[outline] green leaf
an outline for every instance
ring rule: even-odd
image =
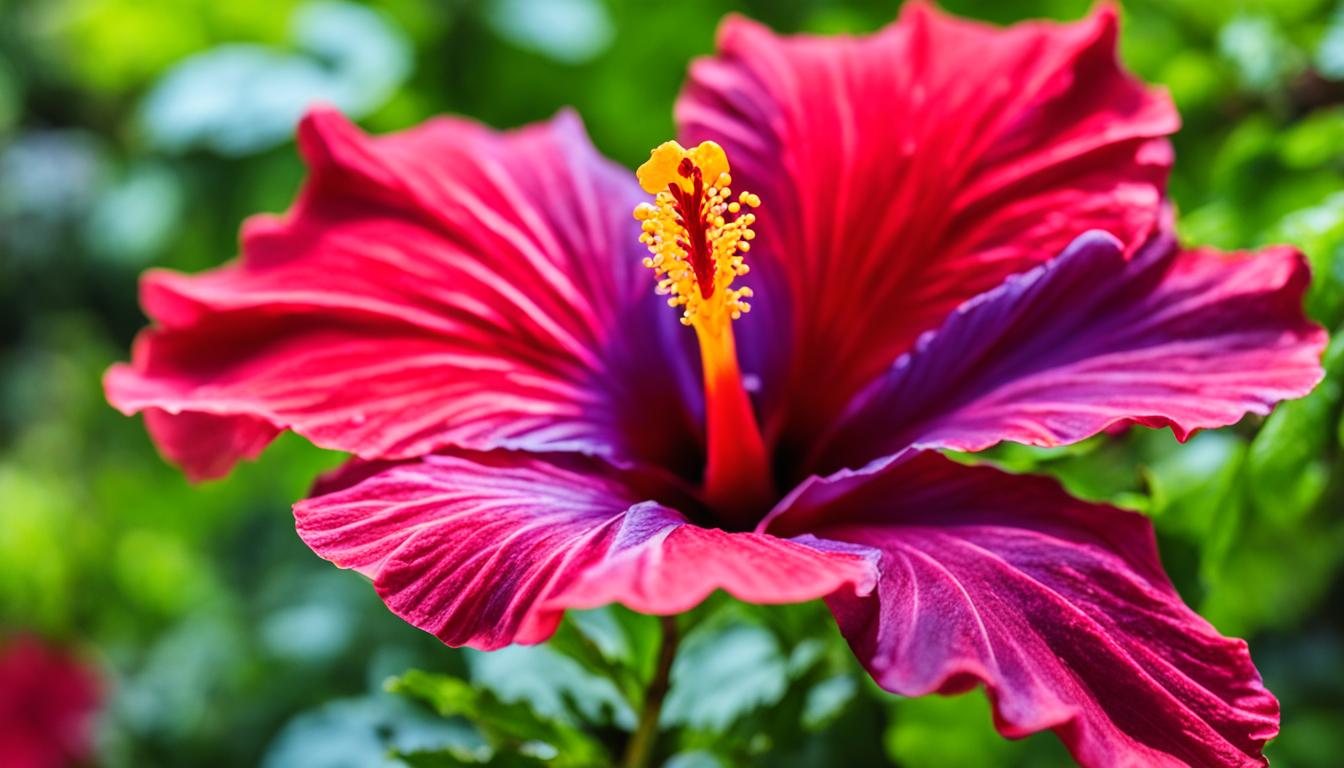
[[[289,141],[299,118],[312,100],[327,101],[351,116],[364,116],[386,102],[410,73],[411,53],[404,35],[376,10],[342,0],[317,0],[299,5],[292,19],[292,42],[300,53],[265,45],[233,43],[208,49],[178,62],[160,78],[143,103],[142,116],[146,133],[153,145],[174,153],[204,147],[227,156],[245,156]],[[192,99],[192,95],[204,92],[215,94],[210,100]]]
[[[1338,446],[1344,449],[1344,412],[1341,412],[1339,422],[1336,429],[1336,437]]]
[[[545,646],[571,659],[589,673],[613,683],[630,708],[636,709],[641,705],[656,646],[644,642],[646,637],[658,638],[656,622],[649,617],[640,617],[652,623],[652,633],[646,632],[645,622],[632,622],[612,609],[601,609],[567,617]],[[626,614],[637,615],[625,610]]]
[[[1296,48],[1283,32],[1276,19],[1266,15],[1240,15],[1225,25],[1219,34],[1219,51],[1236,66],[1242,81],[1247,87],[1255,91],[1268,92],[1285,84],[1287,80],[1302,70],[1306,63],[1304,54]]]
[[[840,716],[846,707],[852,703],[858,691],[858,685],[853,675],[841,674],[822,681],[808,691],[802,721],[803,726],[810,730],[820,730]]]
[[[702,750],[678,753],[672,757],[663,764],[663,768],[725,768],[725,764],[713,754]]]
[[[1344,523],[1324,508],[1320,515],[1288,529],[1258,527],[1245,533],[1227,557],[1228,566],[1223,568],[1198,607],[1201,614],[1226,635],[1245,636],[1266,628],[1291,628],[1312,612],[1324,595],[1344,556]]]
[[[1344,6],[1337,7],[1330,20],[1316,50],[1315,61],[1317,67],[1323,76],[1335,80],[1344,80]]]
[[[538,715],[526,702],[503,702],[492,691],[474,688],[470,683],[456,678],[413,670],[388,682],[388,690],[422,700],[445,717],[461,716],[472,722],[497,752],[515,753],[538,744],[547,745],[554,754],[553,766],[592,766],[609,763],[609,757],[600,742],[572,725]]]
[[[888,755],[906,768],[942,768],[946,766],[971,765],[987,768],[1066,765],[1071,763],[1065,750],[1050,733],[1039,733],[1018,741],[1007,741],[994,730],[988,700],[979,690],[953,697],[927,696],[915,699],[898,699],[890,706],[894,717],[884,737]]]
[[[1247,463],[1248,487],[1257,513],[1263,518],[1281,526],[1288,526],[1300,520],[1313,509],[1325,491],[1332,465],[1323,453],[1333,436],[1329,427],[1340,398],[1340,384],[1334,379],[1324,382],[1307,397],[1278,405],[1252,443]]]
[[[467,657],[474,685],[490,689],[504,702],[526,702],[539,715],[569,724],[587,723],[602,726],[614,725],[629,731],[635,727],[635,708],[643,703],[639,696],[627,701],[617,690],[612,680],[600,674],[593,674],[572,659],[560,654],[549,645],[541,646],[511,646],[490,652],[469,651]]]
[[[441,750],[398,753],[394,757],[413,768],[468,768],[472,766],[486,766],[490,768],[544,768],[552,763],[541,758],[517,753],[497,752],[486,755],[478,755],[458,750]]]
[[[1166,85],[1182,111],[1195,107],[1201,107],[1213,104],[1225,88],[1219,62],[1207,52],[1196,49],[1186,48],[1179,51],[1163,64],[1159,75],[1160,81]]]
[[[464,753],[481,746],[479,737],[465,724],[435,718],[400,698],[380,694],[330,702],[293,718],[271,744],[261,765],[266,768],[394,768],[396,762],[388,757],[390,750],[442,750],[450,748]]]
[[[1279,155],[1287,168],[1300,169],[1309,169],[1333,163],[1339,159],[1340,147],[1344,145],[1344,107],[1315,111],[1294,124],[1280,136]]]
[[[767,630],[757,625],[734,621],[726,624],[702,625],[688,635],[671,670],[672,687],[664,706],[661,720],[665,726],[680,725],[698,729],[724,731],[742,716],[756,709],[776,704],[785,693],[788,682],[788,664],[773,635]]]
[[[1221,568],[1204,570],[1207,592],[1200,604],[1201,613],[1227,634],[1246,634],[1262,628],[1293,626],[1324,594],[1344,555],[1344,523],[1336,513],[1344,488],[1340,481],[1337,452],[1331,449],[1330,427],[1341,404],[1340,378],[1344,375],[1344,336],[1337,335],[1323,358],[1327,376],[1313,393],[1300,400],[1281,404],[1251,444],[1241,485],[1243,502],[1248,508],[1236,537],[1221,555]],[[1236,498],[1228,499],[1229,508],[1237,503]]]
[[[1267,240],[1292,243],[1302,249],[1310,262],[1313,278],[1307,301],[1307,308],[1312,317],[1330,327],[1344,320],[1344,191],[1326,197],[1317,204],[1287,213],[1270,231]]]
[[[1212,535],[1218,528],[1231,522],[1224,514],[1229,496],[1233,493],[1245,450],[1244,442],[1228,432],[1200,432],[1182,446],[1168,433],[1147,433],[1146,447],[1152,457],[1146,464],[1143,471],[1151,497],[1150,513],[1164,532],[1178,534],[1194,540],[1203,540]]]

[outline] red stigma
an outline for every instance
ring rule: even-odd
[[[716,265],[708,235],[708,225],[703,214],[704,188],[701,170],[688,158],[684,158],[678,166],[678,173],[693,180],[693,190],[688,193],[677,183],[670,183],[667,187],[675,202],[674,211],[689,240],[678,239],[677,243],[686,253],[704,300],[711,298],[714,292],[714,278]]]

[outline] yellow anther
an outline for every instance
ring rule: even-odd
[[[668,295],[668,305],[682,308],[682,324],[711,326],[737,318],[750,309],[744,299],[750,295],[749,289],[732,287],[735,278],[748,272],[743,256],[755,234],[750,228],[756,217],[742,210],[760,205],[758,196],[742,191],[734,202],[727,156],[715,142],[705,142],[688,150],[672,140],[652,150],[650,159],[636,170],[640,186],[655,199],[638,205],[633,214],[642,223],[640,239],[652,254],[642,262],[656,273],[658,293]]]
[[[678,184],[686,192],[692,191],[691,180],[679,172],[683,160],[688,159],[699,169],[706,184],[712,183],[717,188],[726,187],[728,182],[718,183],[719,178],[728,174],[728,163],[724,150],[715,142],[707,141],[689,150],[684,148],[677,141],[667,141],[651,151],[650,159],[637,169],[636,174],[641,187],[648,193],[655,195],[667,189],[670,184]]]

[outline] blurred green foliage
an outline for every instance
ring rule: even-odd
[[[438,112],[461,112],[502,128],[542,118],[569,104],[580,111],[601,150],[630,165],[672,132],[671,106],[690,58],[711,51],[717,19],[737,10],[785,31],[866,32],[895,16],[894,2],[525,0],[371,0],[0,0],[0,624],[81,642],[99,658],[114,692],[100,731],[101,762],[108,766],[365,766],[398,765],[540,765],[562,745],[573,755],[611,753],[634,725],[634,701],[653,672],[657,622],[619,610],[572,617],[552,644],[487,655],[450,651],[387,614],[365,583],[318,560],[294,536],[287,507],[335,457],[288,438],[226,481],[193,488],[157,459],[140,425],[104,406],[98,376],[126,351],[143,320],[134,303],[136,275],[151,264],[196,271],[230,258],[245,215],[284,209],[303,175],[289,138],[296,115],[314,98],[337,104],[376,132],[406,127]],[[1278,766],[1328,766],[1344,753],[1344,470],[1344,343],[1337,337],[1327,356],[1328,379],[1313,395],[1225,431],[1199,435],[1178,450],[1170,434],[1138,430],[1058,451],[1003,447],[992,458],[1016,470],[1056,473],[1075,493],[1139,509],[1154,518],[1167,566],[1185,597],[1224,632],[1247,637],[1269,685],[1283,701],[1283,735],[1270,749]],[[1344,4],[1334,0],[1136,0],[1124,4],[1123,57],[1142,78],[1169,88],[1184,118],[1171,187],[1186,240],[1231,249],[1289,241],[1305,250],[1315,270],[1308,311],[1332,330],[1344,327]],[[1046,766],[1068,759],[1049,736],[1008,743],[994,735],[983,696],[902,700],[880,693],[857,668],[820,605],[761,609],[718,598],[693,613],[663,719],[668,766],[817,765],[844,754],[848,764]],[[1078,18],[1088,0],[946,0],[949,10],[1004,23],[1032,16]]]

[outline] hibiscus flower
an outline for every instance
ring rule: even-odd
[[[93,670],[66,652],[27,634],[0,640],[0,755],[8,768],[63,768],[85,762],[92,756],[92,722],[101,700],[101,684]]]
[[[883,688],[909,697],[985,686],[999,731],[1011,738],[1051,728],[1085,765],[1259,765],[1279,715],[1241,640],[1224,638],[1182,602],[1160,566],[1150,524],[1139,514],[1073,499],[1054,481],[951,460],[940,451],[979,451],[1002,441],[1057,447],[1129,424],[1171,428],[1180,439],[1306,393],[1319,380],[1324,334],[1300,310],[1308,273],[1300,254],[1286,246],[1233,255],[1179,247],[1163,197],[1177,115],[1167,97],[1129,77],[1116,62],[1113,9],[1072,24],[1026,23],[1000,30],[911,4],[895,24],[867,38],[781,37],[744,18],[723,23],[716,56],[695,62],[676,110],[683,144],[665,143],[635,175],[601,158],[573,114],[504,134],[462,119],[440,118],[399,134],[371,139],[331,110],[308,114],[297,139],[312,173],[292,210],[246,223],[240,262],[195,277],[155,271],[144,278],[141,302],[156,324],[106,379],[109,400],[126,413],[142,412],[159,448],[194,478],[219,477],[286,429],[357,457],[295,506],[299,535],[322,557],[368,576],[391,611],[449,644],[485,649],[547,640],[567,609],[618,603],[651,615],[684,612],[718,589],[755,603],[826,600],[858,658]]]

